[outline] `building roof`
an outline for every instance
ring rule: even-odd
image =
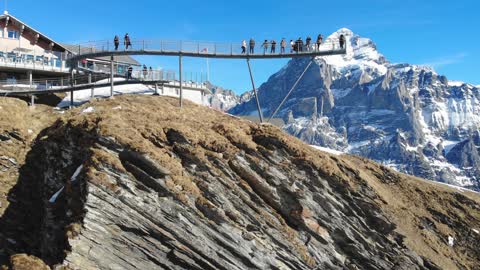
[[[29,30],[38,34],[39,34],[39,39],[43,39],[48,41],[48,43],[54,43],[54,47],[57,47],[64,50],[68,50],[68,49],[59,43],[55,42],[55,41],[39,31],[20,20],[14,16],[9,14],[5,11],[1,16],[0,14],[0,20],[3,20],[7,18],[8,17],[10,21],[14,21],[18,23],[19,24],[24,25],[26,30]]]
[[[74,54],[84,54],[91,53],[90,48],[81,46],[79,49],[79,45],[63,44],[68,50]],[[131,65],[140,66],[141,64],[136,60],[132,57],[128,55],[121,55],[119,56],[115,56],[115,61],[119,63],[122,63]],[[95,58],[95,60],[106,61],[110,62],[110,57],[97,57],[99,58]]]

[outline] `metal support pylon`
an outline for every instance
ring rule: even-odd
[[[180,53],[179,58],[179,72],[180,90],[179,96],[180,108],[184,107],[183,106],[183,93],[182,76],[183,71],[182,62],[182,56]]]
[[[70,84],[72,88],[73,89],[75,77],[75,72],[73,66],[70,70],[71,79]],[[74,92],[75,91],[71,90],[70,95],[70,109],[72,109],[74,105]]]
[[[270,117],[268,121],[269,122],[273,119],[278,112],[286,101],[296,87],[304,76],[308,69],[314,61],[315,58],[312,57],[312,58],[299,77],[287,94],[280,104],[279,105],[274,112]]]
[[[111,82],[110,89],[110,97],[113,97],[114,91],[114,57],[112,54],[110,61],[110,84]]]
[[[263,115],[260,104],[256,87],[255,86],[254,80],[251,68],[249,59],[247,57],[247,64],[249,71],[250,76],[253,89],[255,98],[256,100],[258,112],[259,113],[260,123],[263,123]]]

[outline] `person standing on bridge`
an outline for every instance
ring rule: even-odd
[[[311,37],[309,36],[307,36],[306,41],[306,51],[310,51],[311,47],[310,49],[311,43]]]
[[[273,40],[271,42],[271,49],[270,53],[273,54],[277,53],[276,52],[276,42],[277,41]]]
[[[303,52],[304,43],[302,39],[303,38],[299,38],[299,48],[298,48],[300,52]]]
[[[267,52],[268,48],[269,45],[268,40],[265,40],[263,44],[262,45],[264,50],[264,54],[268,53]]]
[[[117,51],[119,47],[119,43],[120,44],[118,35],[115,35],[114,40],[115,51]]]
[[[320,47],[323,41],[323,37],[320,33],[317,38],[316,45],[317,45],[316,47],[317,51],[320,51]]]
[[[290,40],[290,53],[293,53],[295,50],[295,42],[292,40]]]
[[[341,36],[340,34],[339,41],[341,49],[343,49],[345,45],[345,37],[343,34]]]
[[[131,41],[128,33],[127,33],[124,38],[124,43],[126,51],[127,49],[128,51],[129,47],[131,47]]]
[[[286,46],[286,42],[285,38],[282,38],[281,42],[280,46],[281,44],[281,54],[284,54],[285,52]]]
[[[144,80],[147,80],[148,72],[147,66],[144,64],[143,67],[143,74]]]
[[[246,40],[243,40],[242,43],[241,47],[242,49],[242,54],[245,54],[246,53],[246,49],[247,45]]]
[[[153,80],[153,70],[151,66],[149,68],[149,79],[152,80]]]
[[[133,70],[132,66],[130,66],[128,67],[127,76],[127,81],[132,79],[132,76]]]
[[[249,54],[254,54],[255,42],[253,38],[251,38],[249,42]]]

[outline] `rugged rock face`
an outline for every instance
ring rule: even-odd
[[[369,39],[360,37],[347,29],[342,29],[328,37],[336,40],[341,33],[347,37],[347,54],[342,56],[317,57],[303,80],[284,106],[279,116],[288,121],[284,129],[308,143],[331,148],[370,158],[402,172],[429,179],[473,189],[480,190],[480,179],[478,158],[480,144],[471,138],[477,136],[480,125],[480,89],[470,84],[448,81],[446,77],[438,75],[434,70],[428,67],[405,64],[391,64],[378,52],[375,44]],[[273,112],[308,63],[309,59],[294,59],[259,88],[259,97],[266,116]],[[250,115],[256,110],[254,99],[233,108],[230,112],[237,115]],[[310,105],[307,111],[302,104],[311,99],[316,100],[315,105]],[[327,117],[319,122],[318,117]],[[467,143],[471,145],[466,148],[462,147]]]
[[[93,110],[76,109],[68,113],[51,127],[41,132],[20,171],[18,182],[9,195],[10,205],[0,221],[2,254],[26,253],[37,256],[56,269],[67,267],[71,269],[477,269],[480,256],[477,244],[480,239],[480,197],[476,194],[436,185],[395,173],[384,167],[359,158],[344,156],[334,156],[314,149],[268,125],[261,126],[191,104],[180,110],[175,99],[161,97],[125,96],[88,104]],[[453,239],[453,246],[448,246],[449,238]]]
[[[241,96],[237,96],[233,90],[228,90],[218,86],[214,85],[208,81],[206,84],[207,88],[213,93],[206,96],[207,102],[211,108],[222,111],[227,111],[242,102],[246,101]]]

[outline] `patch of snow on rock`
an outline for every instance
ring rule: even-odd
[[[314,145],[312,145],[310,146],[318,150],[332,154],[337,156],[342,155],[345,153],[337,150],[336,150],[328,148],[318,146]]]
[[[94,108],[93,107],[89,107],[85,109],[81,112],[84,113],[90,113],[94,112]]]

